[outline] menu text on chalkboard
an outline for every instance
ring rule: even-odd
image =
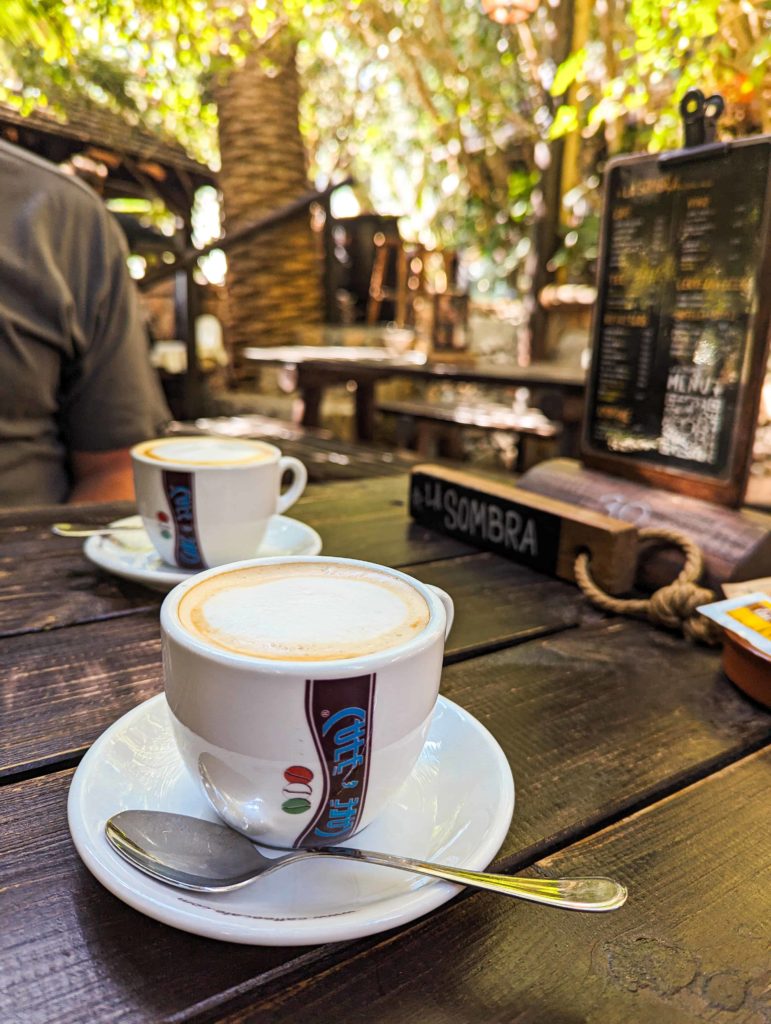
[[[769,295],[769,171],[771,163],[771,137],[680,152],[676,159],[652,156],[626,158],[610,163],[607,173],[597,308],[595,313],[592,370],[588,390],[583,452],[586,463],[611,468],[705,496],[735,502],[746,470],[746,447],[752,443],[747,419],[757,415],[757,402],[767,346]],[[706,486],[695,490],[692,481],[702,479]]]

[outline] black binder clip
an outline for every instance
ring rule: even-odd
[[[717,123],[725,108],[724,99],[718,94],[705,98],[704,94],[698,89],[690,89],[684,96],[680,104],[680,112],[683,120],[684,134],[684,147],[688,148],[717,142]]]

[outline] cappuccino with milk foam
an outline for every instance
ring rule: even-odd
[[[429,623],[430,609],[423,595],[402,578],[366,566],[331,563],[296,562],[290,563],[257,565],[220,572],[191,587],[182,598],[177,611],[181,626],[193,637],[213,647],[241,656],[278,661],[319,661],[352,659],[397,647],[419,635]]]
[[[134,451],[136,455],[162,463],[190,467],[220,467],[253,465],[276,458],[276,449],[261,442],[237,438],[223,438],[208,436],[180,436],[153,440],[135,446]]]

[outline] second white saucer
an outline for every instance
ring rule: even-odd
[[[87,558],[105,571],[161,591],[168,591],[195,573],[163,563],[144,529],[133,529],[142,519],[138,516],[133,516],[110,523],[116,530],[115,534],[91,537],[84,543],[84,552]],[[288,516],[274,515],[270,520],[265,536],[252,557],[270,557],[280,555],[316,555],[322,551],[322,542],[319,535],[312,527]],[[120,526],[131,526],[132,529],[121,532]]]

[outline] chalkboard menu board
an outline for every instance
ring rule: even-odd
[[[771,186],[771,136],[735,141],[655,156],[629,157],[613,161],[607,167],[597,303],[593,332],[593,361],[588,389],[582,453],[585,463],[697,496],[732,504],[742,501],[767,356],[771,289]]]

